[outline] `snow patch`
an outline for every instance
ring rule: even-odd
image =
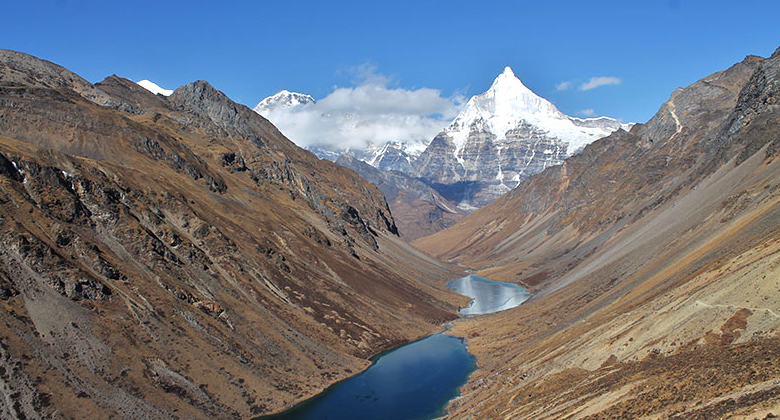
[[[164,96],[170,96],[173,92],[173,90],[163,88],[151,81],[144,79],[145,80],[138,81],[137,84],[142,87],[146,89],[154,94],[160,94]]]

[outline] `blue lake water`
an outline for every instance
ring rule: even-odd
[[[271,420],[428,420],[441,416],[446,403],[457,395],[457,389],[464,383],[475,365],[473,357],[467,352],[462,339],[439,333],[400,347],[378,356],[367,370],[351,378],[336,384],[318,396],[280,414],[261,418]]]
[[[319,395],[279,414],[261,417],[262,420],[428,420],[443,416],[446,403],[458,395],[458,388],[465,383],[470,373],[475,367],[475,360],[467,351],[463,339],[439,333],[397,348],[377,356],[367,370],[332,386]],[[472,303],[459,312],[464,315],[475,315],[495,312],[517,306],[530,296],[523,288],[509,283],[491,281],[475,275],[471,275],[450,282],[447,286],[454,291],[472,298]]]
[[[493,281],[474,275],[470,275],[450,282],[447,285],[450,289],[457,293],[471,297],[473,299],[470,305],[458,312],[463,315],[474,315],[487,314],[512,308],[519,305],[529,298],[530,294],[522,287],[509,283]]]

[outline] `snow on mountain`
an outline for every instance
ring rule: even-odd
[[[321,158],[335,160],[343,154],[348,154],[378,169],[399,171],[424,179],[431,185],[437,185],[441,194],[466,209],[481,207],[515,187],[524,179],[564,160],[588,144],[621,128],[628,130],[630,126],[608,117],[582,119],[568,116],[547,100],[535,94],[518,79],[510,67],[506,67],[486,92],[472,97],[453,120],[433,138],[392,137],[387,133],[402,132],[396,128],[404,119],[393,120],[396,125],[378,125],[378,120],[366,119],[350,112],[333,112],[326,104],[328,97],[317,103],[310,95],[284,90],[261,101],[254,110],[279,126],[284,131],[295,135],[297,125],[313,121],[328,121],[335,124],[322,125],[317,134],[326,141],[313,141],[306,146]],[[334,142],[328,140],[348,132],[357,137],[364,131],[376,132],[379,126],[384,138],[390,137],[390,141]]]
[[[366,148],[367,158],[365,162],[374,167],[385,170],[398,170],[404,172],[410,172],[413,160],[421,154],[426,148],[429,142],[425,141],[413,141],[411,142],[389,142],[382,144],[369,144]]]
[[[316,102],[313,97],[307,94],[283,90],[273,95],[265,98],[258,103],[253,109],[256,112],[263,115],[269,111],[277,110],[281,108],[285,108],[289,109],[312,104]]]
[[[145,80],[138,81],[137,84],[155,94],[160,94],[164,96],[170,96],[173,92],[173,90],[163,88],[151,81],[144,79]]]
[[[570,117],[560,111],[550,102],[531,91],[517,78],[510,67],[506,67],[485,93],[472,97],[451,124],[438,134],[414,163],[413,174],[424,179],[431,185],[438,185],[442,194],[463,208],[481,207],[515,187],[524,179],[562,161],[580,150],[586,145],[619,129],[628,129],[632,126],[607,117],[584,119]]]
[[[423,141],[393,141],[381,143],[368,143],[363,147],[331,145],[327,144],[314,144],[306,147],[320,158],[334,161],[345,153],[382,170],[396,170],[404,172],[411,171],[412,161],[424,151],[430,140]],[[317,103],[313,97],[306,94],[283,90],[273,95],[265,98],[256,105],[253,110],[275,123],[281,116],[286,118],[292,115],[301,115],[300,113],[290,114],[310,105]],[[354,126],[363,124],[354,114],[344,113],[333,117],[341,119],[346,125]]]
[[[592,142],[609,134],[622,126],[618,121],[605,117],[586,119],[572,118],[562,113],[550,102],[531,91],[517,78],[511,68],[507,66],[485,93],[472,97],[464,109],[444,132],[450,136],[455,146],[456,159],[461,160],[460,153],[465,146],[473,127],[495,135],[494,143],[505,141],[507,132],[515,128],[522,122],[542,130],[566,143],[570,155]]]

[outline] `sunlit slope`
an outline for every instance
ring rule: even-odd
[[[522,283],[536,292],[534,300],[517,309],[457,326],[454,332],[470,337],[470,349],[476,353],[483,368],[472,377],[462,399],[452,406],[453,417],[498,418],[633,418],[675,416],[682,418],[706,418],[728,414],[753,416],[776,405],[780,375],[777,332],[780,321],[780,114],[780,52],[768,59],[748,56],[744,61],[675,92],[650,121],[627,132],[620,131],[585,148],[583,152],[519,185],[517,189],[444,231],[414,243],[426,252],[480,269],[483,276]]]

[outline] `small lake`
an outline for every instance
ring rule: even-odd
[[[335,384],[319,395],[279,414],[258,418],[264,420],[429,420],[442,416],[447,403],[458,395],[458,388],[464,384],[475,365],[475,359],[468,353],[463,339],[439,333],[391,350],[375,357],[371,366],[362,373]],[[523,288],[513,284],[488,280],[474,274],[450,282],[447,286],[453,291],[473,298],[471,304],[459,312],[463,315],[480,315],[508,309],[520,304],[529,297],[529,293]]]
[[[450,282],[446,285],[455,292],[472,298],[473,299],[469,306],[460,310],[459,313],[463,315],[476,315],[487,314],[512,308],[519,305],[529,298],[530,294],[522,287],[509,283],[489,280],[475,275],[470,275]]]
[[[440,417],[447,402],[457,396],[457,390],[465,382],[475,365],[474,358],[467,351],[462,339],[440,333],[397,348],[378,356],[366,371],[334,385],[321,394],[283,413],[261,418],[267,420],[426,420]]]

